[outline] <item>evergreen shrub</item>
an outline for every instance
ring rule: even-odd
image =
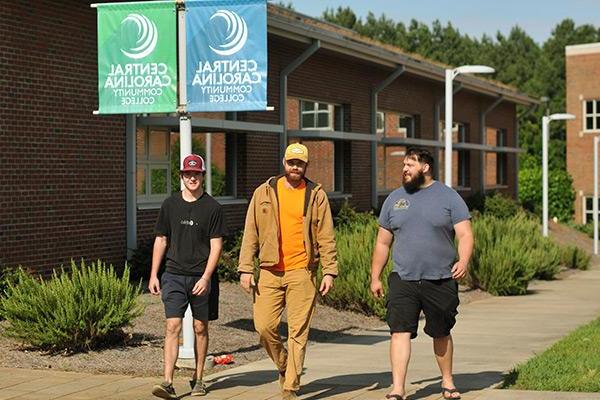
[[[8,282],[5,297],[0,298],[0,313],[8,322],[3,334],[21,341],[35,347],[55,352],[60,351],[72,352],[88,350],[122,337],[124,328],[131,325],[133,320],[143,312],[143,307],[139,300],[141,290],[140,285],[134,286],[129,282],[129,267],[125,266],[122,277],[118,276],[112,265],[108,267],[100,261],[86,265],[83,260],[79,267],[72,261],[70,271],[54,271],[52,279],[40,280],[19,268],[15,282]]]

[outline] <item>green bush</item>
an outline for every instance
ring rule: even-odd
[[[528,284],[533,278],[546,279],[552,279],[560,269],[560,255],[558,246],[549,239],[542,236],[537,222],[523,213],[519,213],[510,219],[500,219],[493,216],[484,216],[473,220],[473,228],[475,243],[468,280],[473,287],[480,288],[495,295],[517,295],[526,293]]]
[[[574,211],[573,206],[575,199],[575,193],[570,175],[564,170],[558,169],[553,169],[549,171],[548,202],[549,218],[557,218],[561,221],[570,221]],[[541,215],[542,209],[542,171],[540,166],[532,166],[529,168],[522,168],[519,172],[519,198],[524,207],[533,212],[537,215]]]
[[[381,299],[375,299],[370,292],[370,273],[371,257],[379,226],[375,217],[369,213],[357,213],[352,210],[344,215],[344,223],[338,223],[336,230],[337,251],[340,274],[335,281],[334,289],[322,300],[326,304],[338,308],[360,312],[369,315],[376,315],[383,319],[385,315],[385,302]],[[387,276],[392,268],[389,261],[381,276],[384,287],[387,293]]]
[[[578,247],[576,246],[564,246],[561,250],[561,264],[568,268],[583,270],[587,270],[589,268],[591,260],[591,255],[590,255]]]
[[[134,318],[142,314],[143,308],[138,299],[141,292],[140,285],[133,287],[129,280],[129,268],[126,266],[122,277],[118,277],[112,265],[107,268],[105,264],[99,261],[88,266],[82,261],[79,267],[72,261],[70,271],[54,272],[52,279],[46,281],[37,279],[20,269],[16,281],[8,284],[5,297],[0,299],[0,313],[9,323],[2,334],[20,340],[33,346],[52,351],[66,351],[71,352],[91,349],[117,337],[122,337],[122,329],[130,325]]]
[[[236,282],[239,278],[239,274],[237,270],[239,262],[239,256],[243,235],[243,230],[240,230],[235,234],[224,238],[223,250],[219,266],[217,270],[220,281]]]
[[[496,193],[492,195],[485,198],[484,207],[484,214],[489,216],[493,216],[498,218],[505,219],[510,218],[514,216],[518,213],[522,211],[521,206],[511,198],[508,197],[500,193]]]

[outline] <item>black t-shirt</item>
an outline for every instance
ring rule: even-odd
[[[194,276],[202,275],[206,267],[210,251],[210,239],[222,237],[225,233],[224,219],[221,205],[205,192],[197,201],[188,202],[183,199],[182,193],[178,191],[163,202],[155,228],[156,236],[166,236],[168,240],[168,249],[166,257],[166,271],[174,274]]]

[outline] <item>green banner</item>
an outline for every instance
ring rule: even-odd
[[[149,2],[98,4],[98,51],[99,113],[104,114],[127,113],[160,113],[175,112],[177,105],[176,11],[174,1],[153,1]]]

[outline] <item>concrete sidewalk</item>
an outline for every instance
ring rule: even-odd
[[[543,350],[574,329],[600,316],[600,268],[596,267],[590,271],[580,272],[559,281],[533,283],[530,287],[532,295],[513,297],[496,297],[471,303],[461,308],[454,334],[455,342],[455,381],[466,400],[553,399],[574,400],[578,399],[600,400],[600,393],[559,393],[495,390],[491,388],[501,382],[505,372]],[[388,356],[389,336],[386,327],[379,329],[346,336],[335,342],[311,346],[308,350],[300,397],[307,400],[326,399],[383,399],[391,382]],[[32,370],[0,369],[0,399],[55,399],[68,400],[109,399],[153,399],[150,389],[159,379]],[[257,400],[280,398],[275,371],[270,360],[263,360],[207,377],[211,384],[211,391],[206,399],[234,399]],[[422,333],[413,342],[413,352],[407,381],[410,399],[440,399],[439,374],[433,355],[431,340]],[[189,387],[184,379],[177,379],[174,385],[180,395],[189,395]]]

